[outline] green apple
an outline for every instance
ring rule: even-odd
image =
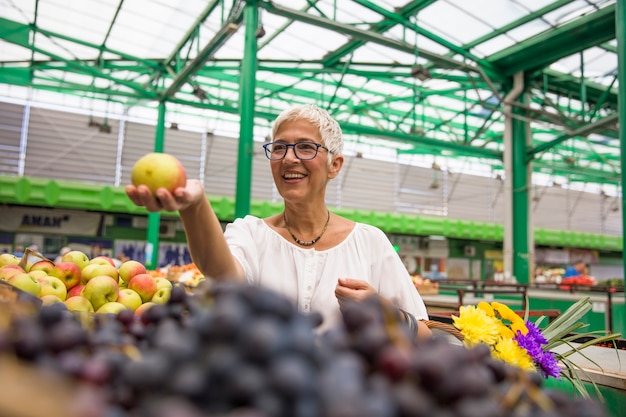
[[[167,288],[164,288],[158,289],[156,293],[152,296],[151,302],[153,302],[157,304],[166,304],[170,297],[170,296],[172,289],[171,287]]]
[[[121,288],[123,289],[119,289],[118,294],[117,302],[122,304],[132,311],[136,311],[137,308],[142,305],[143,302],[141,298],[138,293],[131,289],[125,288]]]
[[[113,278],[117,281],[119,279],[119,275],[117,269],[113,266],[107,263],[97,264],[99,263],[94,263],[86,266],[81,272],[81,280],[84,284],[93,278],[93,277],[101,275],[105,275],[109,276]]]
[[[121,311],[127,309],[125,305],[118,302],[108,302],[104,304],[97,309],[95,313],[102,314],[117,314]]]
[[[147,273],[146,267],[142,263],[135,260],[129,260],[122,263],[118,269],[119,276],[121,280],[123,280],[127,285],[129,281],[130,283],[131,278],[139,274],[143,274]]]
[[[0,254],[0,267],[7,265],[18,265],[20,261],[20,258],[12,254],[8,253],[2,253],[4,254]]]
[[[0,268],[0,280],[8,281],[9,278],[14,275],[21,273],[25,273],[24,269],[18,265],[5,265],[1,267]]]
[[[157,285],[157,289],[166,288],[172,289],[172,282],[166,278],[162,277],[154,277],[154,279]]]
[[[80,284],[81,280],[82,273],[79,265],[72,262],[66,261],[61,261],[55,265],[49,275],[59,278],[64,284],[67,290],[69,290],[74,287]]]
[[[157,291],[157,285],[155,279],[151,275],[147,274],[138,274],[133,277],[128,284],[128,288],[134,290],[139,294],[141,298],[144,303],[150,301],[154,295]]]
[[[180,187],[185,187],[187,179],[185,169],[178,159],[169,154],[152,152],[142,156],[134,165],[131,171],[131,183],[136,186],[143,185],[147,186],[154,195],[159,188],[164,188],[171,192]]]
[[[67,297],[67,290],[64,282],[60,279],[53,276],[44,276],[36,279],[41,284],[40,297],[50,294],[59,297],[63,302]]]
[[[11,276],[8,280],[9,283],[18,288],[33,295],[38,297],[41,291],[41,285],[37,279],[28,274],[29,273],[24,272]]]
[[[40,297],[42,301],[42,305],[45,306],[57,303],[64,303],[64,300],[53,294],[48,294],[40,296]]]
[[[71,262],[75,264],[82,270],[89,262],[89,258],[84,252],[77,250],[73,250],[68,252],[61,257],[61,262]]]
[[[86,283],[81,295],[88,299],[96,311],[103,305],[108,302],[112,302],[117,300],[119,287],[116,279],[106,275],[100,275],[93,278]]]
[[[70,311],[83,312],[94,312],[94,309],[91,303],[85,298],[81,296],[72,297],[65,299],[64,303]]]

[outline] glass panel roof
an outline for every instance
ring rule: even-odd
[[[382,156],[395,151],[397,159],[411,162],[436,159],[442,167],[478,166],[497,175],[502,171],[505,96],[510,92],[514,73],[524,72],[524,99],[514,104],[518,118],[529,123],[534,168],[567,185],[594,183],[616,186],[620,183],[619,144],[617,128],[617,43],[615,35],[615,0],[272,0],[244,1],[235,0],[0,0],[0,97],[21,98],[154,119],[157,101],[167,102],[167,120],[196,129],[217,128],[234,133],[239,129],[240,92],[248,80],[243,78],[244,57],[254,53],[245,47],[246,36],[256,36],[255,134],[266,136],[270,122],[280,110],[294,103],[317,103],[327,108],[342,124],[351,152],[376,143]]]

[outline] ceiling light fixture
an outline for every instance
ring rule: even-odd
[[[411,76],[420,80],[420,81],[424,81],[428,80],[432,78],[432,75],[428,69],[421,65],[420,65],[413,67],[411,70]]]
[[[206,100],[207,98],[206,92],[199,86],[197,85],[196,84],[193,88],[193,95],[200,99],[202,101]]]

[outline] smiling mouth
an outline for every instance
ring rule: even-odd
[[[284,174],[283,177],[285,179],[300,179],[306,177],[306,175],[305,174],[295,173],[286,173],[288,174]]]

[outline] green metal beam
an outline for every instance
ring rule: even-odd
[[[527,156],[526,157],[527,161],[531,160],[538,154],[547,150],[548,150],[570,138],[580,136],[585,136],[607,126],[616,124],[618,121],[618,115],[616,114],[604,118],[593,123],[588,124],[568,133],[562,135],[551,141],[543,143],[531,149],[526,152]]]
[[[337,64],[341,58],[351,53],[366,43],[365,41],[353,39],[325,56],[322,63],[325,67],[331,67]],[[422,9],[433,3],[436,0],[420,0],[410,2],[399,10],[397,14],[405,18],[412,15],[413,15]],[[398,23],[391,21],[385,19],[370,26],[370,30],[374,32],[383,33],[390,29]]]
[[[247,0],[244,8],[245,20],[244,58],[242,64],[241,82],[240,109],[241,115],[238,148],[237,175],[235,210],[235,218],[242,218],[250,213],[252,174],[253,139],[256,83],[257,47],[256,33],[258,26],[258,9],[255,0]]]
[[[246,8],[241,8],[226,22],[209,42],[203,48],[196,58],[191,61],[179,72],[165,91],[163,92],[162,97],[167,98],[172,97],[180,88],[184,84],[188,82],[205,65],[207,61],[211,59],[214,53],[235,33],[243,18],[243,10]]]
[[[355,27],[305,13],[278,5],[271,2],[261,1],[259,5],[271,13],[291,19],[300,21],[350,36],[361,41],[371,42],[377,44],[406,53],[411,54],[415,54],[415,47],[409,44],[385,37],[381,35],[367,30],[359,29]],[[444,68],[471,70],[477,70],[476,68],[463,62],[457,61],[453,59],[424,50],[419,50],[421,56]]]
[[[597,11],[582,17],[508,48],[489,57],[488,61],[495,67],[500,69],[506,75],[511,75],[520,71],[531,72],[545,67],[558,60],[615,38],[615,5],[609,5]]]

